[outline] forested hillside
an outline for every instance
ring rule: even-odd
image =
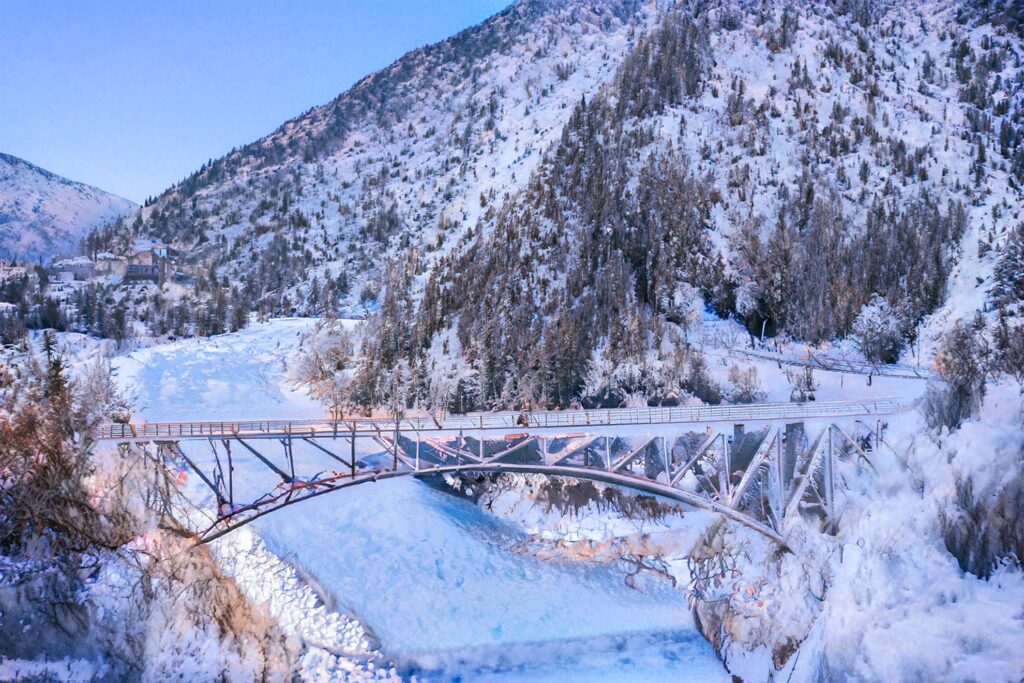
[[[886,1],[591,3],[538,0],[518,3],[490,20],[437,45],[411,53],[331,102],[287,123],[273,134],[210,164],[147,205],[133,227],[95,232],[91,244],[98,249],[145,233],[173,243],[197,277],[193,291],[206,333],[243,319],[242,313],[370,316],[362,339],[342,340],[338,361],[318,375],[343,375],[348,398],[358,404],[477,408],[617,400],[634,393],[652,400],[686,393],[715,401],[702,361],[686,344],[690,329],[705,315],[735,316],[757,337],[781,334],[816,344],[859,335],[869,362],[893,362],[911,342],[931,346],[952,321],[980,311],[1009,330],[1019,309],[1021,184],[1024,180],[1024,77],[1019,17],[1012,4],[933,1],[908,5]],[[138,304],[144,318],[162,331],[186,332],[192,324],[172,300],[156,294]]]
[[[576,397],[602,399],[639,392],[650,398],[683,392],[710,397],[700,359],[685,351],[686,327],[702,307],[744,320],[753,335],[785,333],[813,343],[839,339],[882,319],[885,329],[869,360],[893,362],[949,296],[952,311],[988,288],[997,252],[1009,263],[1008,234],[1019,221],[1022,166],[1019,38],[1001,28],[971,23],[968,9],[935,3],[911,10],[882,4],[731,7],[672,9],[634,47],[608,85],[580,101],[526,188],[484,218],[432,272],[417,307],[412,262],[394,269],[359,368],[356,396],[365,404],[387,404],[400,392],[404,401],[456,401],[484,407],[540,403],[565,405]],[[996,288],[1017,279],[1002,265]],[[466,362],[452,364],[442,360],[455,348]],[[443,336],[447,354],[431,344]]]

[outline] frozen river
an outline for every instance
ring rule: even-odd
[[[337,600],[339,607],[350,610],[380,638],[383,652],[396,662],[402,672],[430,680],[708,681],[729,680],[708,643],[697,633],[683,593],[668,586],[648,588],[642,592],[625,586],[621,571],[611,566],[583,563],[542,561],[511,551],[519,531],[467,502],[409,478],[360,486],[280,510],[255,522],[258,532],[274,551],[299,563]]]
[[[641,592],[625,586],[622,571],[612,566],[541,561],[511,551],[519,531],[469,503],[409,478],[359,486],[302,502],[257,520],[252,526],[276,553],[301,565],[336,602],[337,609],[350,611],[378,636],[383,652],[407,674],[416,673],[421,680],[650,681],[729,681],[708,643],[697,633],[683,593],[663,584]],[[319,416],[323,410],[287,379],[287,368],[311,322],[283,320],[253,327],[234,335],[171,343],[117,359],[118,382],[134,400],[137,413],[148,419],[219,419],[241,414],[296,418]],[[280,480],[253,457],[236,459],[235,494],[254,498],[270,490]],[[296,444],[297,472],[308,477],[339,465],[314,449]],[[184,441],[182,445],[202,468],[212,472],[210,445]],[[187,485],[199,503],[211,504],[209,492],[194,475]],[[343,453],[344,443],[323,444]],[[281,453],[261,444],[275,459]]]

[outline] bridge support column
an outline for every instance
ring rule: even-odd
[[[292,436],[289,430],[284,446],[289,467],[290,476],[293,481],[295,478],[294,458],[292,444]]]
[[[661,437],[662,453],[662,462],[663,470],[666,476],[666,481],[671,480],[671,458],[667,443],[667,437]]]
[[[776,484],[777,488],[774,494],[774,498],[773,513],[776,519],[776,528],[781,530],[782,526],[782,520],[786,503],[785,495],[788,485],[785,475],[785,467],[783,445],[785,435],[783,430],[778,433],[775,446],[776,450],[775,460]]]
[[[833,429],[830,425],[827,430],[828,446],[828,450],[823,473],[823,483],[826,513],[829,523],[833,522],[834,516],[834,481],[833,468],[834,464],[833,457]]]
[[[399,431],[397,421],[393,434],[393,464],[392,471],[398,471],[398,455],[399,435]]]
[[[783,470],[784,480],[784,489],[789,487],[795,474],[799,456],[803,452],[805,436],[804,424],[803,422],[785,424],[784,440],[785,444]]]
[[[356,475],[356,437],[355,424],[353,421],[350,437],[350,474],[353,479]]]
[[[719,493],[720,500],[724,501],[728,501],[731,497],[730,493],[731,489],[731,462],[729,444],[725,433],[720,434],[722,453],[721,466],[719,474],[719,484],[720,488]]]

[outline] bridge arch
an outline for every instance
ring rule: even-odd
[[[444,465],[416,470],[387,471],[351,477],[346,475],[335,480],[323,480],[303,488],[303,493],[296,495],[291,491],[232,511],[231,515],[219,519],[198,535],[203,543],[210,542],[261,517],[284,507],[302,502],[309,499],[355,486],[401,477],[424,478],[447,474],[478,473],[509,473],[532,474],[579,479],[598,482],[665,498],[718,514],[758,533],[779,545],[785,552],[790,550],[782,535],[774,529],[743,513],[713,500],[666,484],[614,472],[570,466],[484,462],[453,465]]]

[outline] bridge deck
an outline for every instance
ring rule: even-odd
[[[308,420],[265,420],[113,423],[102,426],[98,434],[99,440],[182,440],[220,438],[280,438],[288,436],[304,437],[369,436],[393,432],[451,432],[465,430],[500,430],[611,426],[622,425],[795,420],[883,415],[894,413],[899,407],[896,399],[795,403],[771,403],[713,406],[690,406],[666,408],[628,408],[593,410],[483,413],[447,416],[436,420],[430,417],[414,417],[398,419]]]

